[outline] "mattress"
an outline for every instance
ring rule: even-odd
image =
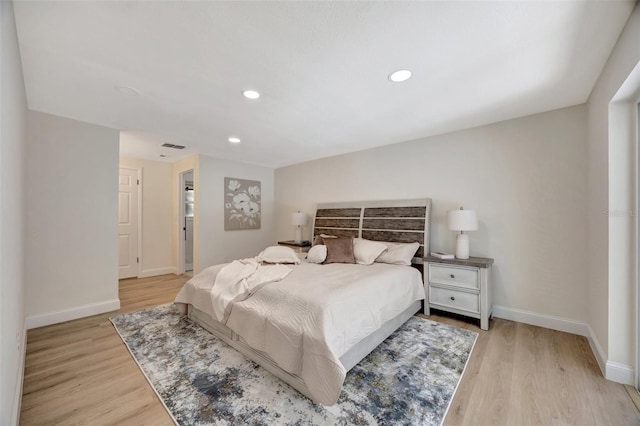
[[[267,354],[284,370],[302,378],[316,401],[330,405],[337,400],[346,372],[339,358],[357,344],[424,296],[420,272],[413,267],[376,263],[372,265],[340,264],[319,265],[304,262],[300,265],[291,265],[292,271],[284,280],[264,286],[250,298],[233,306],[226,325],[241,337],[251,347]],[[189,304],[215,318],[211,300],[211,290],[217,274],[224,265],[217,265],[205,270],[187,282],[176,298],[175,302]]]

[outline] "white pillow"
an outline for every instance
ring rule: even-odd
[[[360,238],[354,238],[353,240],[355,260],[357,264],[369,265],[373,264],[376,259],[381,254],[387,249],[387,246],[383,243]]]
[[[257,256],[256,259],[257,262],[272,263],[286,263],[299,264],[300,260],[293,249],[289,247],[283,246],[272,246],[268,247]]]
[[[326,260],[327,254],[327,247],[324,245],[316,245],[311,248],[307,254],[307,259],[306,257],[307,262],[321,264]]]
[[[410,266],[413,257],[417,251],[420,245],[419,243],[399,243],[383,242],[387,247],[387,251],[383,252],[375,261],[381,263],[404,265]]]

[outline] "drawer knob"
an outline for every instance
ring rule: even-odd
[[[455,301],[455,297],[453,295],[452,297],[451,295],[450,300]]]
[[[455,277],[455,275],[454,274],[450,274],[450,276],[453,280]]]

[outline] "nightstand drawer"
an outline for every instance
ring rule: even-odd
[[[429,282],[463,287],[475,289],[479,289],[478,270],[476,269],[466,269],[458,267],[452,267],[444,265],[429,264]]]
[[[480,313],[480,307],[479,294],[475,293],[470,293],[437,287],[430,286],[429,291],[429,303],[436,304],[458,309],[476,313]]]

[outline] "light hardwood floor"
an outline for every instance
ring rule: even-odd
[[[445,421],[445,425],[640,425],[640,416],[624,386],[604,380],[586,339],[582,337],[498,319],[491,320],[489,331],[481,331],[476,322],[432,314],[431,319],[476,331],[480,334],[458,390]],[[171,425],[172,421],[108,320],[110,313],[29,331],[21,416],[21,425]],[[188,277],[166,276],[120,281],[121,313],[171,302]]]

